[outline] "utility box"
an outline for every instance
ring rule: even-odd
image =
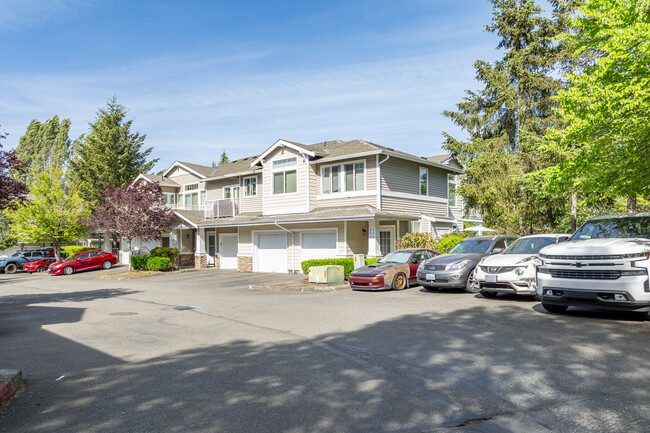
[[[363,254],[354,254],[353,257],[354,264],[354,268],[355,270],[361,267],[365,266],[365,255]]]
[[[314,266],[309,269],[309,283],[342,283],[344,280],[344,266],[338,265],[327,265],[325,266]]]

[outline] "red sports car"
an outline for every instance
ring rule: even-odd
[[[76,272],[94,269],[110,269],[118,260],[116,255],[112,253],[108,253],[100,250],[92,250],[76,253],[65,259],[51,264],[48,268],[48,273],[55,275],[62,274],[69,275]]]
[[[36,272],[42,272],[47,270],[49,265],[55,262],[55,257],[48,257],[42,259],[29,262],[23,265],[23,269],[31,274],[31,273]]]
[[[348,279],[351,288],[355,290],[387,290],[389,289],[402,290],[414,284],[417,284],[417,269],[421,261],[441,254],[434,250],[423,248],[413,248],[394,251],[381,258],[378,262],[357,269],[350,273]]]

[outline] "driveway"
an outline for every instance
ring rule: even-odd
[[[0,368],[19,368],[29,385],[0,412],[0,432],[429,432],[572,432],[648,431],[650,396],[650,325],[638,316],[580,311],[564,315],[547,314],[538,303],[515,298],[488,299],[454,291],[426,292],[417,287],[400,292],[307,292],[255,291],[249,286],[301,277],[275,274],[247,274],[214,269],[129,280],[103,280],[91,272],[70,277],[0,275]]]

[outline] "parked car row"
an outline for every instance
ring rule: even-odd
[[[349,279],[351,288],[358,290],[404,289],[409,285],[418,284],[427,289],[458,288],[470,293],[480,292],[485,298],[492,298],[504,293],[530,296],[542,301],[542,305],[548,312],[565,312],[569,306],[592,307],[609,310],[642,312],[650,321],[650,213],[599,216],[588,221],[573,234],[545,234],[520,237],[503,235],[473,237],[460,242],[446,254],[424,249],[397,250],[387,255],[376,264],[357,269],[351,273]]]
[[[50,256],[50,251],[44,250],[38,250],[36,251],[26,251],[21,253],[17,253],[10,257],[0,257],[0,272],[12,274],[21,269],[30,273],[47,271],[49,273],[55,275],[62,274],[69,275],[76,272],[97,269],[109,269],[118,262],[117,254],[105,252],[100,250],[94,250],[79,252],[59,261]]]

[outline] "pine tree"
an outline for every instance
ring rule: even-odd
[[[80,137],[74,144],[73,155],[70,165],[74,180],[79,186],[81,196],[90,202],[95,203],[101,199],[101,192],[109,188],[119,188],[131,181],[141,173],[147,173],[159,159],[146,160],[154,148],[143,148],[146,135],[142,135],[138,132],[132,133],[130,130],[134,120],[125,120],[127,112],[126,107],[117,103],[115,95],[107,102],[107,106],[98,110],[95,122],[91,124],[89,133]]]
[[[493,19],[485,29],[502,37],[497,47],[505,52],[503,58],[493,64],[479,60],[474,63],[478,79],[485,87],[477,92],[467,91],[467,97],[457,105],[458,111],[446,111],[442,113],[469,133],[469,142],[461,142],[446,134],[445,148],[465,165],[464,181],[460,188],[468,208],[479,208],[487,224],[504,230],[523,234],[534,227],[539,230],[556,225],[557,221],[565,212],[569,202],[568,193],[552,194],[545,187],[544,178],[524,175],[556,163],[556,155],[540,151],[548,128],[559,124],[553,110],[554,106],[553,96],[562,88],[562,82],[552,76],[557,67],[568,60],[565,47],[556,43],[553,38],[565,30],[573,3],[552,2],[553,12],[552,17],[544,16],[542,9],[531,0],[490,0],[493,4]]]

